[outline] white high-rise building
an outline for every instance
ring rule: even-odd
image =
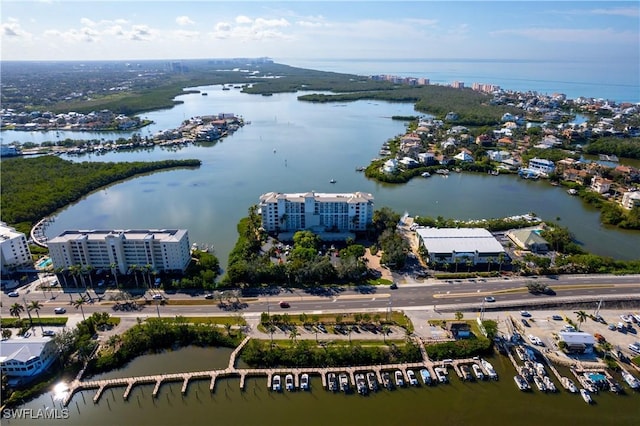
[[[110,270],[113,264],[121,274],[126,273],[132,265],[141,266],[150,265],[153,270],[160,272],[184,272],[190,261],[190,245],[188,235],[188,231],[183,229],[161,230],[147,229],[149,230],[68,230],[48,241],[50,256],[54,268],[67,268],[71,266],[88,266]]]
[[[360,192],[348,193],[318,193],[314,192],[300,193],[281,193],[271,192],[261,195],[259,207],[262,217],[262,226],[268,232],[284,232],[302,230],[311,230],[315,232],[335,231],[340,232],[366,231],[368,224],[372,223],[374,206],[372,194]]]
[[[33,264],[30,251],[25,234],[17,231],[13,228],[8,226],[4,222],[0,222],[0,249],[1,269],[0,273],[3,275],[8,274],[13,269],[18,269],[22,267],[28,267],[32,268]]]

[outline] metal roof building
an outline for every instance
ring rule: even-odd
[[[505,260],[509,258],[503,247],[489,231],[483,228],[420,228],[416,230],[420,240],[419,244],[427,250],[429,262],[440,263],[453,263],[461,261],[472,260],[474,265],[481,263],[498,263],[500,256]]]

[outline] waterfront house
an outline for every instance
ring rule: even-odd
[[[570,353],[586,353],[584,354],[592,353],[595,343],[595,339],[593,335],[585,332],[572,332],[562,331],[558,333],[559,341],[564,342],[565,348],[564,350]]]
[[[393,173],[397,170],[398,166],[398,160],[394,159],[389,159],[383,164],[382,169],[383,172],[389,174]]]
[[[522,249],[530,251],[534,253],[546,253],[549,249],[549,243],[544,238],[539,235],[539,230],[527,229],[517,229],[508,232],[506,235],[515,245]]]
[[[585,170],[580,170],[573,168],[568,168],[563,171],[563,180],[568,181],[584,184],[584,183],[589,176],[589,173]]]
[[[532,170],[546,174],[554,172],[555,166],[553,162],[549,160],[536,158],[533,158],[529,160],[528,168]]]
[[[433,152],[425,152],[423,153],[419,153],[418,156],[418,160],[425,165],[432,165],[437,163],[437,161]]]
[[[408,169],[413,168],[420,166],[420,163],[414,159],[410,157],[403,157],[403,158],[397,161]]]
[[[18,338],[3,340],[0,346],[0,364],[2,373],[8,377],[11,384],[18,384],[24,381],[28,381],[45,371],[57,358],[58,352],[56,345],[50,337],[43,337],[39,338],[35,337],[27,338],[18,337]]]
[[[635,207],[640,208],[640,191],[635,191],[631,192],[624,192],[621,203],[623,208],[630,210]]]
[[[608,193],[612,185],[613,181],[605,178],[599,177],[594,177],[591,182],[590,189],[599,194],[603,194]]]
[[[454,156],[454,159],[464,162],[473,162],[474,160],[467,150],[462,150],[461,152]]]

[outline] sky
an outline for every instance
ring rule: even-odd
[[[283,63],[288,58],[329,58],[448,59],[452,58],[499,59],[589,60],[597,57],[614,65],[640,62],[640,3],[636,1],[623,2],[605,1],[408,1],[258,1],[82,0],[0,0],[1,60],[107,60],[257,57],[266,56]]]

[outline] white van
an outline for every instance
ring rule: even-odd
[[[631,351],[635,353],[640,354],[640,342],[636,342],[632,344],[627,345],[629,346],[628,347]]]

